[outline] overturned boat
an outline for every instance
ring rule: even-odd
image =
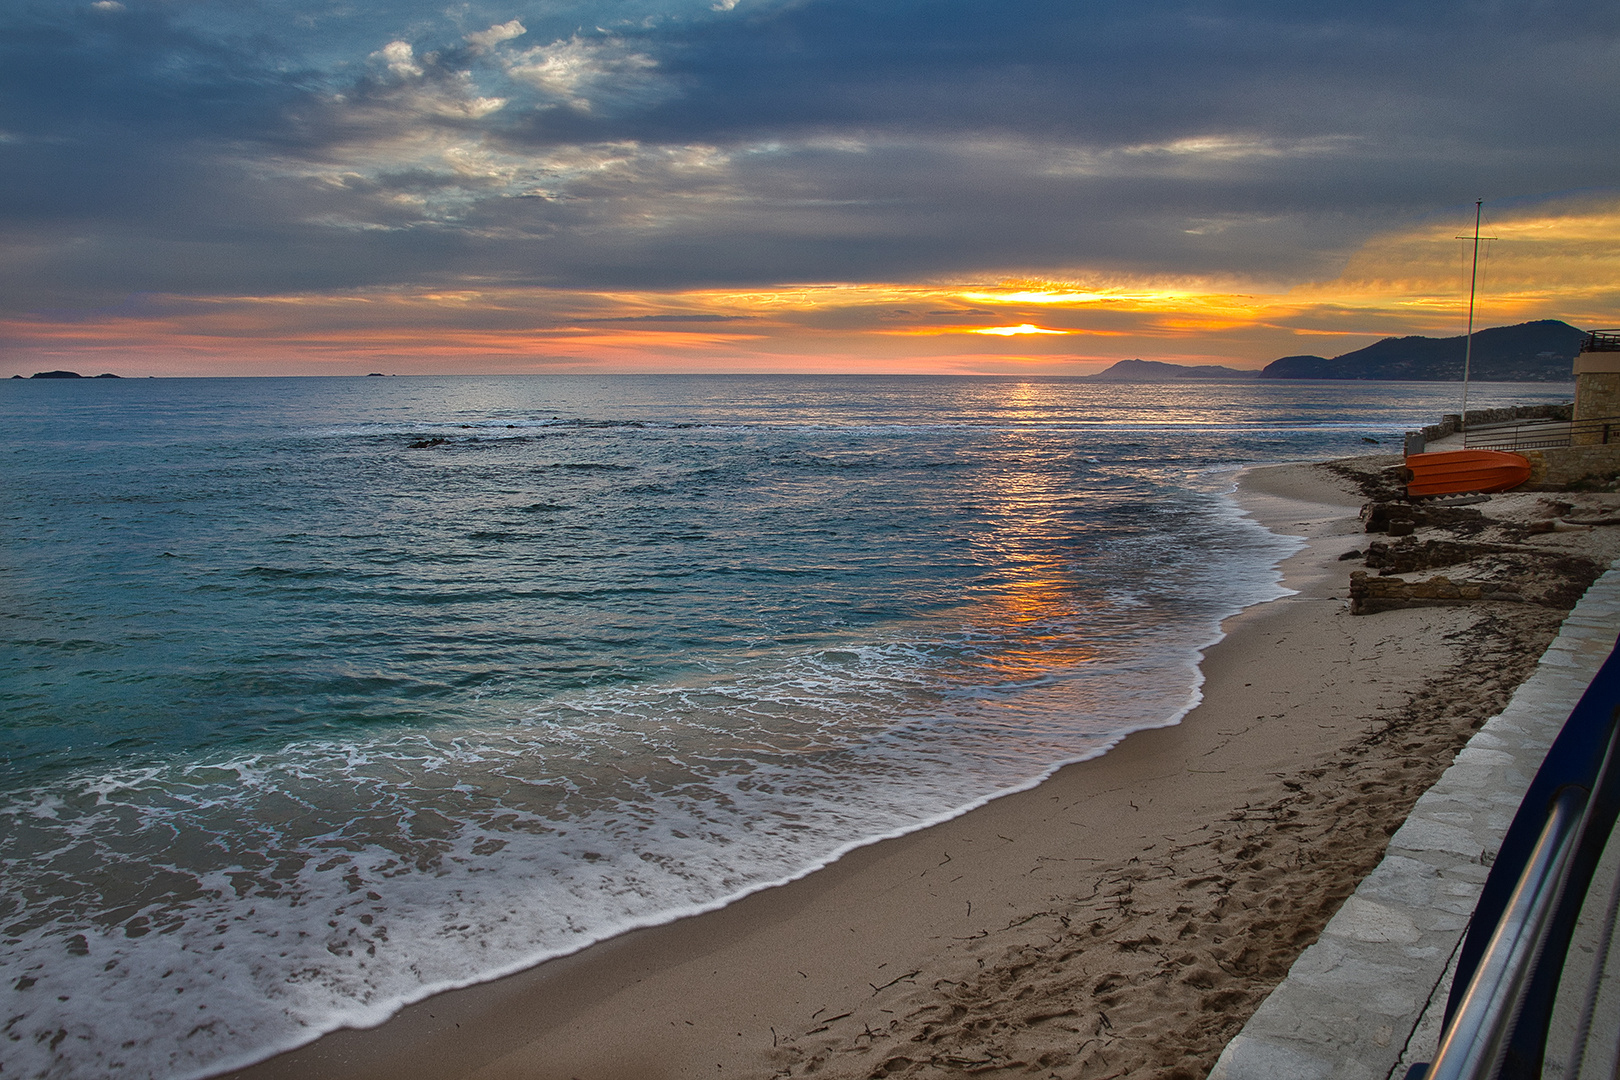
[[[1477,449],[1409,454],[1404,461],[1409,474],[1407,486],[1408,497],[1507,491],[1527,481],[1531,473],[1531,463],[1524,456],[1510,452]]]

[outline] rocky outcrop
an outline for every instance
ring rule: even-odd
[[[1360,509],[1365,531],[1388,534],[1343,557],[1364,559],[1367,569],[1352,575],[1349,592],[1351,614],[1362,615],[1403,607],[1506,602],[1537,608],[1568,609],[1615,557],[1620,548],[1612,541],[1577,539],[1592,536],[1594,522],[1620,521],[1620,502],[1602,495],[1573,493],[1560,498],[1513,492],[1443,501],[1394,499],[1385,495],[1393,470],[1387,458],[1325,462],[1322,467],[1357,483],[1366,492],[1379,492]],[[1441,568],[1449,570],[1444,576],[1417,577]]]

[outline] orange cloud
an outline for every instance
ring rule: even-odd
[[[465,287],[275,296],[147,297],[125,309],[64,319],[44,315],[0,323],[6,354],[0,375],[75,366],[135,374],[250,374],[353,371],[891,371],[1088,373],[1125,357],[1255,368],[1281,355],[1304,352],[1336,355],[1392,334],[1459,334],[1464,326],[1467,276],[1462,233],[1473,221],[1460,211],[1368,240],[1334,280],[1296,284],[1190,278],[1151,280],[1092,274],[969,282],[827,283],[671,292]],[[1583,327],[1620,325],[1620,198],[1608,194],[1487,206],[1487,235],[1497,237],[1483,253],[1478,326],[1558,317]]]

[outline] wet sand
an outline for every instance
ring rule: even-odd
[[[1225,1044],[1380,856],[1389,835],[1478,724],[1498,710],[1555,633],[1563,611],[1529,604],[1408,609],[1352,618],[1344,601],[1351,568],[1338,555],[1366,544],[1356,512],[1365,498],[1350,480],[1314,465],[1255,469],[1244,476],[1239,501],[1271,529],[1305,537],[1310,544],[1282,566],[1293,595],[1234,616],[1204,660],[1204,701],[1177,726],[1132,734],[1106,756],[1063,769],[1045,783],[919,833],[857,850],[829,868],[709,914],[635,932],[500,981],[432,998],[367,1031],[344,1031],[234,1075],[246,1078],[522,1078],[530,1080],[658,1080],[689,1077],[1022,1075],[1177,1080],[1203,1076]]]

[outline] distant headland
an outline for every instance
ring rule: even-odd
[[[1101,373],[1084,377],[1087,381],[1152,383],[1220,379],[1301,379],[1427,381],[1461,381],[1467,343],[1466,335],[1444,338],[1416,336],[1383,339],[1375,344],[1332,358],[1309,355],[1282,357],[1257,371],[1210,365],[1184,365],[1135,359],[1119,361]],[[1572,380],[1572,364],[1586,333],[1560,320],[1539,320],[1516,325],[1479,330],[1473,338],[1469,377],[1483,381],[1528,382],[1564,382]]]
[[[1150,383],[1197,380],[1254,379],[1260,372],[1215,365],[1185,365],[1137,359],[1120,360],[1104,371],[1084,378],[1090,381]]]
[[[1452,381],[1462,380],[1467,341],[1465,335],[1438,339],[1419,336],[1387,338],[1369,346],[1331,359],[1314,356],[1290,356],[1274,361],[1259,372],[1261,378],[1296,379],[1354,379]],[[1571,381],[1572,362],[1586,336],[1585,332],[1559,320],[1542,320],[1478,331],[1474,334],[1469,377],[1484,381]]]

